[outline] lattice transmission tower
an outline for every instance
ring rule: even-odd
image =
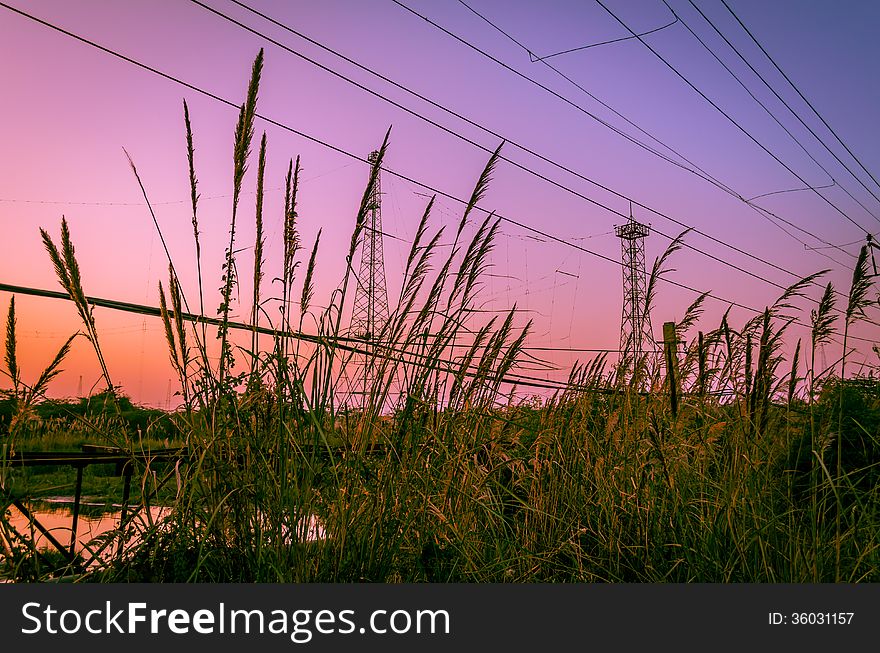
[[[631,209],[628,223],[615,227],[615,234],[621,239],[623,272],[623,301],[620,340],[621,360],[631,366],[634,361],[638,361],[646,351],[654,351],[655,347],[652,332],[650,316],[646,311],[646,301],[647,283],[645,265],[644,239],[650,234],[650,226],[634,220]]]
[[[389,308],[385,273],[381,208],[381,194],[380,174],[377,175],[370,200],[370,208],[366,217],[360,246],[361,252],[360,267],[355,291],[350,330],[351,336],[364,340],[363,348],[369,353],[357,356],[350,396],[356,407],[365,407],[375,378],[375,368],[370,359],[378,342],[378,338],[389,317]],[[378,156],[378,151],[372,151],[368,158],[369,164],[374,165]]]

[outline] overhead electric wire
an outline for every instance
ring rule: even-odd
[[[772,57],[730,7],[725,0],[721,0],[722,3],[743,29],[776,69],[796,92],[799,96],[820,120],[840,144],[870,178],[880,189],[880,183],[855,154],[849,148],[825,119],[805,96],[789,77],[779,66]]]
[[[546,61],[542,63],[592,99],[596,101],[632,126],[688,163],[692,167],[684,166],[657,152],[652,148],[645,146],[646,150],[710,183],[740,201],[773,224],[787,235],[809,249],[808,244],[775,222],[780,221],[794,229],[833,248],[833,244],[823,239],[785,218],[749,201],[742,195],[708,173],[698,165],[670,146],[648,132],[597,97],[573,79]],[[457,41],[477,52],[505,69],[522,78],[600,122],[617,133],[621,132],[570,100],[538,81],[513,68],[422,14],[417,12],[398,0],[391,0],[395,3]],[[532,57],[531,50],[488,18],[474,9],[463,0],[457,1],[478,17],[528,53]],[[843,267],[844,265],[829,255],[820,253],[824,257]],[[853,254],[840,249],[845,255],[855,258]],[[650,211],[655,212],[647,207],[643,207]]]
[[[810,246],[804,241],[798,238],[776,223],[776,219],[826,244],[828,248],[833,248],[853,258],[857,258],[852,254],[845,250],[840,246],[820,238],[770,210],[760,206],[745,198],[725,185],[719,182],[716,186],[740,200],[755,211],[767,219],[789,236],[804,246],[805,249],[812,251],[824,256],[838,265],[845,268],[844,264],[823,252],[817,250],[822,248],[815,248]],[[420,18],[441,31],[493,61],[499,65],[521,77],[533,83],[570,104],[571,102],[535,80],[517,71],[501,61],[465,40],[423,15],[412,9],[398,0],[391,0],[411,13]],[[599,187],[617,196],[630,201],[634,204],[659,216],[667,219],[682,226],[688,227],[690,226],[666,214],[664,214],[641,203],[600,184],[570,169],[544,157],[537,153],[514,142],[510,141],[508,142],[533,155]],[[792,276],[797,276],[796,274],[762,258],[720,240],[698,229],[693,229],[695,233],[699,234],[728,248],[743,254],[748,257],[763,263],[769,266],[782,271]],[[464,6],[495,29],[524,49],[531,55],[531,51],[525,46],[491,21],[468,5],[464,0],[457,0]],[[542,62],[579,88],[591,97],[601,102],[585,89],[579,85],[549,64]],[[713,258],[712,255],[707,254],[698,248],[686,245],[691,249]],[[482,129],[487,129],[452,112],[455,115]],[[753,273],[738,268],[739,271],[753,277],[758,276]],[[781,288],[782,286],[771,281],[761,278],[761,280]],[[676,151],[660,141],[656,141],[674,152]],[[630,121],[627,120],[649,136],[655,138],[646,132]],[[654,229],[655,231],[668,238],[670,237],[661,231]],[[241,6],[247,6],[237,0],[231,0]],[[318,43],[312,41],[326,50],[333,51]],[[839,296],[845,296],[840,291],[834,291]],[[734,267],[729,261],[724,264]],[[813,282],[813,285],[820,286],[817,282]],[[386,80],[391,83],[400,86],[390,80]],[[338,55],[347,60],[351,61],[342,55]],[[815,190],[811,187],[804,190]],[[582,110],[589,115],[591,115],[586,110]],[[351,63],[358,65],[355,61]],[[431,101],[419,96],[429,102]],[[440,106],[441,110],[446,108]],[[436,103],[431,103],[437,106]],[[302,37],[308,39],[308,37]]]
[[[516,147],[529,154],[637,206],[694,232],[719,244],[793,277],[798,277],[791,271],[712,236],[688,224],[643,204],[544,156],[510,139],[503,135],[472,120],[370,69],[356,61],[284,24],[238,0],[230,0],[235,4],[247,10],[351,64],[477,128]],[[284,44],[197,0],[190,0],[195,4],[228,21],[374,96],[487,153],[491,153],[490,149],[383,95],[308,57]],[[500,159],[531,175],[622,218],[627,218],[627,215],[501,155]],[[784,285],[776,283],[688,243],[684,246],[724,265],[780,289],[785,289]],[[672,241],[674,237],[654,227],[655,232]],[[835,260],[838,265],[844,265]]]
[[[765,112],[794,142],[818,168],[831,179],[831,185],[814,185],[801,189],[793,190],[817,190],[837,186],[853,201],[875,220],[880,220],[862,201],[857,198],[844,186],[838,183],[834,176],[779,119],[761,99],[757,97],[745,83],[691,27],[682,17],[679,21],[697,41],[725,70]],[[757,198],[779,193],[791,192],[791,190],[784,190],[765,193],[749,199],[750,202]],[[697,10],[728,44],[733,47],[700,10],[694,5]],[[662,0],[668,9],[678,18],[678,15],[666,0]],[[770,89],[783,104],[791,110],[782,98],[768,85]],[[759,73],[743,58],[744,62],[760,77]],[[878,199],[863,183],[862,185],[874,198]],[[808,130],[818,139],[814,132],[801,121]],[[846,167],[843,162],[837,159],[840,164]]]
[[[0,1],[0,6],[17,14],[135,66],[235,109],[241,109],[238,105],[229,100],[127,56],[7,4]],[[566,246],[570,247],[611,263],[619,267],[624,267],[622,262],[511,218],[506,217],[496,212],[487,210],[479,206],[473,207],[487,214],[493,214],[497,219]],[[311,142],[370,166],[367,159],[256,112],[255,116],[269,124],[299,136]],[[764,311],[707,291],[701,291],[689,285],[661,276],[659,281],[721,302],[760,315]],[[468,201],[419,181],[402,173],[383,167],[385,172],[460,204],[467,205]],[[861,340],[874,343],[874,341],[850,335],[850,339]],[[792,320],[794,324],[809,328],[809,326],[798,320]]]
[[[735,119],[702,91],[645,40],[637,35],[623,20],[607,7],[603,0],[594,0],[623,27],[632,34],[651,52],[678,77],[683,81],[704,100],[756,145],[802,183],[808,187],[830,207],[841,216],[865,233],[871,233],[870,230],[860,224],[810,184],[800,175],[746,129]]]
[[[532,57],[532,52],[529,53],[533,62],[543,61],[550,58],[573,53],[596,47],[612,44],[636,38],[636,36],[627,36],[594,43],[569,49],[538,57],[536,56]],[[637,36],[646,36],[660,31],[675,25],[679,20],[677,15],[674,20],[663,25],[641,33]]]
[[[475,45],[401,2],[392,0],[399,6],[459,42],[512,73],[536,86],[608,128],[638,146],[668,162],[689,172],[729,192],[734,192],[698,165],[684,155],[649,132],[555,67],[542,59],[536,59],[533,51],[472,7],[463,0],[458,0],[460,4],[525,51],[533,62],[540,62],[573,85],[593,100],[656,143],[686,162],[688,166],[673,160],[647,145],[625,133],[581,106],[538,81],[513,68]]]
[[[785,189],[766,192],[749,198],[749,201],[773,195],[807,191],[811,189],[807,188],[791,188],[789,189]],[[822,186],[816,186],[816,188],[830,188],[836,186],[836,182],[832,179],[832,183]],[[862,242],[861,240],[854,242]]]
[[[693,1],[689,0],[690,4],[734,52],[740,59],[763,83],[800,123],[865,190],[879,203],[880,199],[847,165],[799,115],[765,78],[745,57],[741,52],[720,30],[711,20]],[[684,19],[679,18],[685,27],[721,64],[740,84],[747,92],[783,129],[801,148],[813,162],[829,176],[833,182],[837,183],[835,178],[778,119],[746,86],[739,78],[690,27]],[[847,190],[845,186],[838,183],[839,187],[868,214],[880,223],[880,218]],[[678,16],[666,0],[662,0],[674,15]]]
[[[320,63],[284,44],[198,0],[189,1],[266,41],[335,76],[450,135],[455,137],[491,155],[491,149],[383,95]],[[513,160],[501,155],[499,159],[539,179],[622,218],[627,219],[628,215],[573,189]],[[505,137],[456,113],[455,116],[482,130],[515,146],[618,197],[642,206],[628,197],[505,138]],[[720,257],[716,256],[688,243],[684,243],[685,247],[749,276],[784,289],[783,285],[768,280]],[[694,230],[701,235],[738,252],[751,257],[790,275],[797,276],[790,271],[753,256],[744,251],[721,240],[710,236],[699,230]],[[301,36],[300,34],[282,24],[236,0],[231,0],[236,4],[257,14],[276,25]],[[384,80],[450,113],[452,111],[385,78],[380,76]],[[653,214],[659,215],[685,228],[694,229],[692,226],[654,210]],[[364,70],[369,69],[332,50],[335,55]],[[655,232],[671,241],[676,238],[654,227]],[[327,47],[311,39],[307,40],[331,52]]]
[[[0,203],[42,204],[47,205],[78,206],[118,206],[143,208],[147,206],[146,202],[81,201],[43,200],[38,200],[23,198],[0,198]],[[350,162],[343,165],[302,179],[301,183],[310,182],[339,171],[354,164]],[[187,199],[150,202],[153,206],[163,206],[190,203],[191,199]],[[207,196],[199,195],[199,201],[233,198],[233,194],[222,194]],[[264,194],[283,191],[285,187],[272,187],[263,189]],[[257,191],[249,190],[242,190],[240,195],[255,195]]]
[[[331,343],[338,349],[355,354],[372,356],[378,359],[400,361],[399,355],[409,356],[413,359],[428,359],[430,369],[449,374],[460,374],[467,378],[483,377],[496,380],[501,384],[558,391],[572,390],[579,392],[608,395],[625,393],[627,390],[591,385],[583,385],[508,372],[500,377],[492,369],[486,376],[474,371],[461,371],[459,362],[442,359],[396,347],[380,344],[376,347],[380,352],[367,350],[357,346],[366,342],[360,339],[342,336],[323,336],[308,334],[298,331],[286,331],[257,325],[256,330],[261,334],[290,337],[317,345],[327,345]],[[162,317],[161,308],[117,300],[87,296],[85,301],[94,306],[155,317]],[[9,284],[0,282],[0,292],[10,292],[52,299],[72,301],[70,295],[65,292],[47,290]],[[188,322],[220,325],[221,319],[182,311],[179,317]],[[233,330],[254,331],[254,325],[235,321],[228,321],[228,327]],[[613,353],[618,350],[594,350],[584,349],[575,351]],[[473,345],[459,345],[449,344],[444,348],[471,347]],[[408,360],[409,365],[426,367],[415,360]],[[722,395],[727,393],[721,391],[706,393],[712,395]],[[435,363],[441,363],[450,367],[438,367]],[[541,350],[540,346],[534,347],[527,350]],[[174,311],[167,311],[170,317],[174,317]],[[650,394],[646,390],[638,394]]]
[[[371,351],[360,346],[367,344],[364,340],[345,336],[327,336],[307,334],[299,331],[282,330],[234,321],[227,321],[228,328],[235,330],[255,331],[266,335],[290,337],[317,345],[326,345],[333,343],[334,347],[351,353],[376,357],[380,359],[399,360],[400,355],[409,356],[415,359],[428,359],[431,363],[431,367],[445,373],[458,374],[460,366],[456,362],[407,350],[403,348],[380,344],[374,346],[383,353]],[[596,391],[602,393],[603,389],[595,389],[566,382],[540,378],[509,372],[498,378],[504,384],[553,390],[564,390],[568,389]],[[129,302],[88,296],[86,300],[89,305],[155,317],[162,317],[161,308]],[[22,294],[52,299],[72,300],[68,293],[8,284],[0,282],[0,291]],[[180,314],[181,318],[189,322],[213,325],[219,325],[223,322],[221,318],[198,315],[187,311]],[[475,372],[464,371],[463,376],[473,378],[479,375]],[[488,375],[491,379],[497,377],[493,369]],[[436,362],[449,366],[448,368],[436,367]],[[411,360],[407,362],[417,366],[421,364]],[[606,393],[617,393],[612,389],[606,389]],[[169,316],[174,317],[174,311],[168,311]]]

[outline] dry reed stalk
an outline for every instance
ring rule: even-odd
[[[5,347],[6,374],[13,383],[13,389],[8,394],[12,402],[8,432],[9,440],[4,446],[8,445],[7,455],[14,454],[16,441],[22,430],[25,423],[31,418],[33,409],[39,400],[43,400],[50,384],[62,371],[60,366],[69,353],[73,340],[79,333],[72,334],[62,345],[49,365],[43,370],[35,383],[30,386],[23,382],[17,360],[17,346],[15,305],[13,296],[10,300],[10,305],[7,317]]]
[[[15,310],[15,295],[10,298],[6,327],[5,354],[5,361],[13,387],[13,397],[17,399],[19,392],[19,384],[20,380],[17,359],[16,319]]]
[[[862,245],[854,270],[850,287],[845,315],[843,339],[843,351],[841,359],[840,391],[837,430],[837,445],[836,478],[835,483],[839,484],[842,478],[844,385],[847,354],[847,344],[850,327],[858,320],[866,317],[865,309],[876,302],[867,296],[873,284],[872,277],[869,271],[868,254],[868,245]],[[838,495],[837,508],[835,515],[835,532],[836,536],[835,551],[835,582],[841,582],[841,513],[843,508]]]
[[[86,329],[86,336],[92,345],[96,355],[110,394],[115,397],[116,389],[111,380],[107,366],[99,342],[92,308],[88,303],[83,291],[80,271],[71,239],[66,219],[62,216],[61,231],[61,253],[57,248],[49,235],[44,229],[40,229],[43,242],[53,264],[60,283],[63,288],[74,302],[81,319]]]
[[[160,281],[159,286],[160,313],[163,324],[173,369],[177,373],[187,413],[192,409],[192,399],[189,384],[189,347],[187,343],[185,324],[181,299],[180,285],[171,266],[169,266],[169,288],[172,304],[172,310],[168,311],[165,293]]]
[[[198,205],[199,195],[197,187],[198,181],[195,173],[193,136],[187,102],[183,100],[186,135],[186,144],[189,175],[193,233],[194,238],[199,292],[199,311],[202,316],[205,311],[204,304],[201,260],[200,237],[198,219]]]
[[[301,242],[297,224],[297,207],[300,175],[301,171],[299,155],[295,163],[291,160],[288,169],[285,186],[285,205],[283,238],[282,303],[282,323],[285,329],[290,330],[291,294],[296,271],[300,263],[296,256],[301,248]],[[285,338],[281,348],[282,355],[286,358],[289,351],[289,343]],[[299,357],[299,343],[297,343],[295,359]],[[301,308],[301,325],[303,312]]]
[[[266,135],[264,131],[261,140],[258,161],[255,219],[255,235],[252,313],[251,319],[253,327],[251,345],[251,370],[249,384],[253,385],[257,379],[257,371],[259,355],[259,339],[260,287],[264,275],[262,270],[264,263],[263,246],[264,248],[263,219],[264,182],[266,156]]]
[[[234,245],[235,239],[237,215],[243,179],[246,172],[253,137],[257,98],[263,63],[263,50],[261,49],[254,61],[246,99],[240,110],[239,117],[235,132],[233,154],[233,195],[229,242],[224,258],[221,293],[221,303],[217,313],[222,317],[218,335],[220,342],[220,360],[218,372],[218,381],[223,391],[227,375],[234,365],[234,355],[228,339],[228,324],[232,298],[232,291],[237,282]]]

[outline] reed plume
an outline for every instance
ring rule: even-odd
[[[13,386],[13,399],[17,400],[19,393],[19,384],[20,380],[17,359],[16,319],[15,310],[15,296],[13,295],[10,299],[6,325],[5,356],[5,361],[10,379]]]
[[[201,262],[200,236],[198,218],[198,203],[200,196],[198,192],[198,180],[195,173],[193,136],[187,102],[184,98],[183,102],[184,110],[184,118],[186,133],[186,144],[189,175],[193,233],[194,238],[199,292],[199,309],[200,315],[204,315],[204,304]]]
[[[246,99],[241,107],[234,137],[233,160],[233,191],[232,212],[230,224],[229,241],[224,258],[221,293],[221,303],[217,311],[221,318],[221,324],[218,330],[218,338],[220,342],[220,360],[218,372],[218,380],[222,389],[227,375],[234,365],[234,355],[228,339],[229,333],[229,314],[231,309],[232,291],[237,283],[236,278],[235,253],[234,249],[237,215],[243,179],[246,172],[253,134],[258,92],[263,63],[263,50],[261,49],[254,61]]]
[[[314,294],[314,274],[316,263],[316,258],[319,246],[322,230],[319,228],[311,253],[305,274],[300,302],[300,313],[301,317],[307,313],[310,307]]]
[[[44,229],[40,229],[43,242],[53,264],[60,284],[73,301],[86,330],[86,337],[92,345],[111,396],[115,396],[116,389],[112,382],[99,341],[92,308],[89,304],[83,291],[80,271],[66,219],[62,216],[61,231],[61,252],[55,245],[48,233]]]
[[[254,384],[257,379],[256,373],[259,355],[259,336],[260,288],[263,277],[264,256],[263,251],[264,245],[263,222],[264,182],[266,156],[266,135],[264,131],[261,140],[258,161],[255,219],[255,234],[252,311],[251,372],[249,383]]]

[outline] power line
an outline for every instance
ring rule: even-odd
[[[357,345],[366,344],[360,339],[341,336],[312,335],[299,331],[286,331],[257,325],[256,329],[259,333],[279,337],[288,337],[320,346],[326,346],[332,343],[335,348],[355,354],[367,354],[381,360],[400,361],[400,355],[410,356],[409,364],[419,367],[426,367],[435,371],[476,379],[481,377],[494,380],[500,384],[558,391],[572,390],[578,392],[611,395],[624,394],[627,390],[591,385],[584,386],[566,381],[557,381],[509,372],[499,377],[493,369],[487,374],[470,371],[462,371],[459,363],[393,346],[379,345],[380,352],[369,352]],[[162,312],[158,307],[88,296],[85,300],[92,305],[114,310],[161,318]],[[16,293],[52,299],[73,300],[66,292],[52,291],[8,284],[0,282],[0,291]],[[179,316],[187,322],[220,325],[221,319],[182,311]],[[228,321],[228,329],[253,332],[255,325],[234,321]],[[616,350],[588,349],[571,349],[573,351],[612,353]],[[468,347],[473,349],[473,344],[465,345],[448,344],[444,348]],[[723,391],[705,393],[711,395],[729,394]],[[525,350],[540,350],[546,348],[530,347]],[[173,311],[167,311],[172,320],[175,315]],[[415,362],[420,359],[426,360],[428,364]],[[646,395],[651,392],[641,391],[637,394]],[[8,372],[0,370],[8,376]]]
[[[369,350],[362,346],[366,344],[363,339],[341,336],[313,335],[298,331],[282,330],[234,321],[228,321],[228,329],[253,332],[255,328],[259,333],[267,335],[289,337],[319,346],[331,344],[338,349],[355,354],[366,355],[379,359],[398,360],[400,355],[410,356],[414,359],[427,359],[432,369],[451,374],[458,374],[461,368],[456,362],[384,344],[374,344],[381,353]],[[509,372],[499,378],[501,383],[552,390],[596,390],[573,384]],[[161,318],[162,313],[159,308],[130,302],[87,296],[86,301],[91,305],[114,310]],[[67,293],[0,283],[0,291],[29,295],[52,299],[72,300]],[[189,322],[218,326],[222,323],[221,319],[182,311],[180,317]],[[464,377],[475,378],[479,375],[474,372],[463,372]],[[410,359],[409,364],[425,366]],[[606,393],[617,393],[617,390],[607,389]],[[436,363],[441,363],[449,367],[438,367]],[[169,316],[174,317],[174,311],[168,311]],[[596,392],[603,393],[602,388]],[[494,371],[489,376],[494,377]]]
[[[539,61],[602,106],[634,128],[688,164],[684,165],[670,158],[651,147],[625,133],[581,106],[538,81],[522,73],[461,37],[397,0],[392,0],[399,6],[464,45],[475,51],[496,64],[548,93],[608,128],[632,143],[668,162],[699,177],[720,188],[733,192],[722,183],[694,162],[631,120],[584,87],[552,65],[542,59],[536,59],[532,50],[462,0],[458,0],[460,4],[526,52],[532,62]]]
[[[789,236],[803,245],[806,250],[814,251],[826,257],[841,267],[846,267],[844,264],[823,252],[816,250],[823,249],[810,247],[806,242],[798,238],[782,227],[774,221],[778,220],[802,232],[815,238],[829,247],[837,250],[854,258],[856,257],[839,246],[819,238],[795,224],[773,212],[765,208],[755,204],[750,200],[743,197],[725,185],[719,182],[713,185],[715,185],[738,199],[779,228]],[[398,0],[392,0],[397,4],[416,16],[465,45],[478,52],[504,68],[529,81],[553,95],[566,102],[572,104],[569,100],[559,95],[550,89],[538,82],[514,69],[477,47],[448,30],[425,16],[413,10]],[[578,173],[556,163],[522,146],[518,146],[523,150],[564,170],[584,180],[594,184],[607,191],[631,202],[659,216],[686,227],[690,226],[656,210],[651,208],[600,184]],[[695,233],[702,235],[722,245],[776,269],[786,272],[787,274],[797,277],[794,273],[741,249],[719,240],[700,230],[694,229]],[[459,2],[473,13],[520,47],[526,50],[531,56],[532,52],[525,46],[491,21],[468,5],[464,0],[459,0]],[[746,274],[760,279],[765,282],[782,289],[781,285],[754,274],[730,263],[725,260],[724,264],[733,267]],[[588,95],[601,103],[595,96],[546,62],[542,62],[556,72],[569,81]],[[627,123],[629,122],[659,143],[684,158],[674,150],[649,134],[627,119]],[[711,258],[716,258],[711,255],[698,248],[687,245],[690,249],[694,250]],[[668,235],[659,230],[655,229],[659,234],[669,238]],[[618,115],[625,119],[626,118],[614,110],[610,107],[607,107]],[[845,297],[843,293],[835,291],[838,296]],[[332,51],[318,43],[315,43],[326,50]],[[814,281],[812,285],[820,287],[820,284]],[[244,7],[238,0],[231,0]],[[812,186],[804,190],[815,190]],[[594,116],[582,109],[587,115]],[[481,125],[476,126],[486,130]],[[697,175],[705,179],[709,180],[701,175]],[[517,145],[516,143],[511,141],[511,144]],[[605,107],[609,106],[602,103]],[[604,124],[604,121],[599,120]]]
[[[744,56],[693,1],[689,0],[691,5],[735,53],[789,111],[834,158],[876,201],[880,202],[880,198],[857,177],[853,172],[825,143],[815,132],[794,110],[788,103],[751,64]],[[682,23],[688,30],[736,80],[746,91],[798,145],[816,165],[836,183],[835,178],[778,119],[763,102],[754,95],[740,79],[689,26],[682,18]],[[843,186],[838,184],[843,191],[867,213],[880,223],[880,218],[867,207]],[[666,0],[662,2],[677,16]]]
[[[0,7],[4,8],[137,67],[203,95],[238,111],[239,106],[227,99],[92,41],[0,1]],[[555,242],[583,252],[621,267],[621,261],[609,257],[519,221],[485,209],[479,206],[474,206],[477,210],[494,215],[497,219]],[[360,156],[256,112],[255,116],[267,123],[316,144],[360,162],[369,165],[368,161]],[[708,291],[701,291],[689,285],[661,276],[659,280],[664,283],[695,293],[756,314],[761,314],[763,311]],[[466,206],[469,202],[399,172],[383,167],[385,172],[424,189]],[[861,340],[874,343],[870,340],[850,335],[851,339]],[[796,319],[792,322],[805,327],[809,327]]]
[[[861,240],[854,241],[841,245],[842,247],[851,246],[857,244],[862,244],[866,241],[859,239]]]
[[[853,201],[857,204],[868,214],[876,220],[878,220],[877,216],[844,186],[838,183],[831,173],[782,122],[764,102],[754,94],[746,84],[692,28],[682,17],[681,23],[694,38],[725,70],[742,88],[756,104],[761,107],[764,111],[823,173],[829,177],[832,183],[825,185],[814,185],[803,188],[768,192],[749,198],[749,203],[759,198],[775,194],[806,190],[817,190],[837,186]],[[678,16],[666,0],[662,0],[669,11]],[[775,89],[770,89],[775,95]]]
[[[491,154],[492,150],[383,95],[308,57],[284,44],[197,0],[190,0],[196,5],[267,41],[374,96],[483,151]],[[623,218],[629,216],[545,176],[502,155],[499,159],[554,186],[590,203]],[[685,243],[686,247],[735,270],[783,290],[785,286],[771,281],[728,261],[689,244]],[[629,198],[548,159],[539,157],[624,199]],[[286,26],[236,0],[231,0],[236,4],[253,12],[281,27],[286,28]],[[798,276],[783,268],[762,260],[761,261],[793,276]],[[694,229],[691,226],[667,216],[663,216],[684,227]],[[656,232],[672,241],[675,237],[655,228]],[[481,126],[476,125],[492,135],[504,139],[504,137]],[[311,42],[329,51],[331,49],[310,39]],[[366,68],[350,59],[345,59],[363,69]],[[710,237],[720,244],[727,244],[720,240]],[[736,247],[729,246],[733,249],[749,255]],[[530,150],[525,150],[536,156],[540,156]],[[446,108],[432,102],[435,107]],[[401,84],[394,84],[402,89]],[[333,51],[338,56],[343,56]]]
[[[792,188],[790,189],[785,189],[767,192],[756,195],[747,199],[750,201],[773,195],[797,192],[809,191],[809,188]],[[820,186],[815,186],[815,188],[825,189],[826,188],[831,188],[837,185],[832,177],[832,182],[826,185]],[[862,242],[860,240],[853,242]]]
[[[74,206],[99,206],[132,207],[142,208],[148,206],[146,202],[83,201],[47,200],[38,200],[26,198],[0,198],[0,203],[40,204],[47,205]],[[310,182],[347,167],[353,163],[349,163],[301,180],[300,183]],[[152,206],[164,206],[190,203],[192,199],[188,199],[151,202]],[[199,201],[233,198],[233,194],[221,194],[208,196],[199,195]],[[264,188],[264,194],[283,191],[285,187]],[[257,191],[242,190],[240,195],[255,195]]]
[[[364,66],[358,62],[237,0],[230,0],[235,4],[259,16],[273,24],[315,45],[345,61],[442,110],[495,137],[499,138],[533,156],[600,188],[685,228],[692,229],[696,233],[732,250],[758,261],[790,276],[797,277],[795,273],[710,235],[668,215],[646,206],[635,200],[546,157],[414,91]],[[355,81],[223,13],[197,0],[190,0],[195,4],[228,21],[374,96],[487,153],[491,153],[490,149]],[[556,187],[622,218],[627,218],[627,215],[506,157],[500,156],[501,160]],[[692,245],[685,243],[686,247],[735,270],[781,289],[785,287]],[[675,237],[655,228],[656,232],[671,241]]]
[[[298,36],[346,61],[458,118],[552,165],[619,197],[643,207],[643,205],[616,191],[509,139],[504,136],[469,119],[369,69],[355,61],[283,24],[237,0],[232,0],[233,3]],[[245,30],[265,40],[376,97],[487,153],[492,153],[490,149],[383,95],[308,57],[284,44],[197,0],[190,0],[195,4]],[[625,214],[504,156],[499,156],[501,160],[556,187],[622,218],[628,218]],[[773,283],[734,264],[687,243],[686,247],[740,272],[783,289],[783,285]],[[787,274],[797,276],[792,272],[711,236],[699,230],[694,231],[717,243],[750,257]],[[692,226],[655,210],[648,210],[685,228],[694,229]],[[655,228],[657,233],[672,241],[675,237]]]
[[[633,140],[626,134],[595,116],[585,109],[536,80],[518,71],[454,33],[397,0],[392,1],[439,30],[509,71],[575,108],[660,158],[695,175],[742,202],[762,217],[768,220],[787,235],[809,249],[809,244],[776,223],[779,221],[824,244],[835,247],[830,243],[785,218],[751,202],[679,152],[647,131],[596,96],[583,86],[551,64],[545,61],[540,62],[586,95],[606,108],[639,131],[689,164],[685,166],[661,154],[637,140]],[[458,0],[463,6],[525,51],[532,57],[531,50],[484,15],[478,12],[463,0]],[[828,255],[820,252],[821,255],[842,267],[845,265]],[[841,253],[854,258],[852,254],[841,249]],[[711,236],[698,231],[698,233],[714,240]],[[640,205],[650,211],[655,212],[650,208]]]
[[[859,165],[866,174],[880,187],[880,183],[843,141],[834,130],[794,83],[778,65],[752,33],[739,18],[735,12],[730,7],[725,0],[721,0],[722,3],[772,64],[798,94],[800,97],[820,120],[836,139]]]
[[[803,184],[813,190],[815,194],[844,218],[865,233],[871,233],[868,229],[861,225],[811,185],[801,176],[756,138],[728,113],[696,86],[654,48],[642,38],[637,36],[635,32],[600,0],[594,0],[622,26],[632,34],[651,52],[705,101],[709,104],[755,144],[778,163]]]
[[[614,39],[607,40],[569,49],[540,57],[534,56],[529,52],[533,62],[543,61],[550,58],[581,51],[592,48],[616,43],[629,40],[637,37],[633,35]],[[646,36],[660,31],[675,25],[679,20],[677,16],[673,21],[663,25],[641,33],[637,36]]]

